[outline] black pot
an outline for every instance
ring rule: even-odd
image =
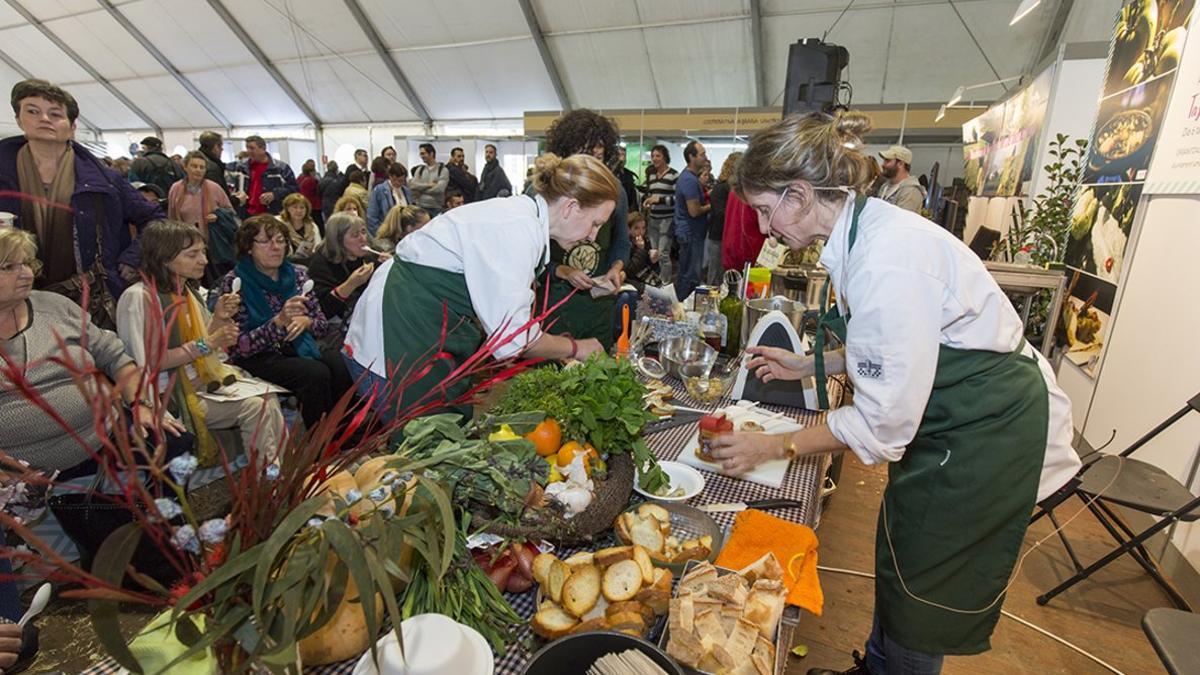
[[[601,631],[568,636],[551,643],[535,654],[522,671],[523,675],[584,675],[597,659],[609,653],[621,652],[631,649],[637,649],[645,654],[669,675],[684,675],[680,667],[663,651],[646,640],[615,632]]]

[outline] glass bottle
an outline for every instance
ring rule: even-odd
[[[741,348],[741,324],[743,312],[743,304],[738,293],[739,279],[733,278],[727,282],[728,291],[725,297],[719,302],[719,311],[725,317],[727,325],[727,335],[724,348],[722,352],[729,356],[736,356]]]
[[[705,342],[719,352],[724,350],[727,342],[728,328],[728,319],[718,310],[718,301],[719,289],[711,289],[703,311],[700,317],[699,327],[701,335]]]

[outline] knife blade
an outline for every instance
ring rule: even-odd
[[[706,412],[677,411],[673,416],[657,420],[647,423],[643,429],[643,435],[648,435],[661,432],[681,426],[698,422],[700,418],[707,414]]]
[[[808,506],[802,502],[791,499],[766,499],[743,502],[720,503],[703,505],[697,507],[701,510],[710,513],[739,512],[750,508],[763,510],[789,508],[803,508]]]

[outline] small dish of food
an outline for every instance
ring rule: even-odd
[[[668,477],[668,484],[661,488],[655,494],[641,489],[638,478],[634,482],[634,491],[652,500],[668,502],[680,502],[685,501],[697,495],[703,490],[705,483],[703,475],[695,469],[682,463],[671,461],[660,461],[659,466]]]

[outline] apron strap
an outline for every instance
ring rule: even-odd
[[[827,308],[831,278],[827,277],[821,292],[821,311],[817,326],[814,344],[814,369],[818,407],[822,410],[829,410],[827,382],[824,359],[827,327],[838,323],[842,329],[840,339],[845,342],[845,323],[849,317],[842,318],[836,302]],[[855,244],[860,215],[867,202],[867,196],[858,196],[855,201],[848,240],[847,257]]]

